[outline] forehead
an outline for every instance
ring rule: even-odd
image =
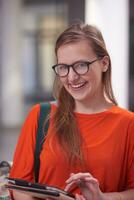
[[[93,50],[91,45],[88,40],[84,41],[86,40],[83,41],[72,43],[67,44],[60,46],[58,50],[57,51],[57,57],[58,63],[61,62],[59,63],[64,63],[69,64],[74,62],[78,60],[80,60],[94,58],[96,55]]]

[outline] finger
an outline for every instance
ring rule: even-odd
[[[91,178],[87,177],[83,180],[86,182],[89,182],[93,184],[99,185],[99,181],[96,179],[92,177]]]
[[[44,200],[55,200],[52,198],[47,198]]]
[[[77,187],[77,184],[74,182],[70,182],[72,183],[67,184],[64,190],[66,191],[73,190]]]
[[[66,185],[65,189],[64,190],[66,191],[73,190],[79,187],[79,188],[83,188],[86,187],[86,183],[90,182],[90,178],[87,180],[82,179],[84,180],[77,179],[79,180],[75,180]]]
[[[74,173],[72,173],[71,172],[70,177],[74,175]]]
[[[76,186],[74,185],[80,186],[78,187],[83,187],[86,185],[84,184],[91,183],[96,185],[100,185],[99,184],[98,180],[92,177],[83,177],[80,179],[72,180],[71,182],[67,184],[66,188],[67,190],[73,186],[73,184],[75,188]]]
[[[85,181],[85,186],[83,188],[86,187],[91,191],[100,191],[99,182],[97,179],[94,178],[90,179],[88,177]],[[80,188],[82,189],[82,187]]]
[[[99,184],[98,180],[96,178],[92,177],[82,177],[78,179],[74,179],[68,184],[76,183],[74,184],[80,185],[84,183],[82,182],[86,183],[84,182],[90,182],[95,184]]]
[[[66,183],[70,183],[72,181],[79,180],[77,179],[82,179],[86,177],[92,177],[90,173],[79,173],[71,175],[69,179],[66,180]]]
[[[69,191],[71,187],[71,185],[69,183],[64,189],[65,191]]]
[[[86,200],[82,195],[76,194],[75,197],[76,200]]]
[[[82,177],[81,179],[77,179],[71,180],[70,181],[65,188],[65,191],[68,191],[74,189],[76,187],[82,188],[86,186],[87,184],[87,186],[92,183],[93,184],[99,185],[99,184],[98,180],[92,177]]]

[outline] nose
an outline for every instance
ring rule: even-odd
[[[68,80],[73,81],[79,78],[79,75],[74,71],[72,67],[70,67],[68,75]]]

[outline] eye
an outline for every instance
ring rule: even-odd
[[[67,70],[67,66],[65,65],[57,65],[57,71],[63,71]]]
[[[87,63],[85,62],[79,62],[74,65],[75,69],[78,69],[81,68],[79,69],[87,67]]]

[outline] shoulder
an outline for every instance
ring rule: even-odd
[[[29,114],[30,113],[34,113],[32,114],[39,112],[40,108],[40,104],[39,103],[34,105],[30,108]]]
[[[46,108],[48,104],[49,105],[50,103],[50,107],[51,111],[57,110],[56,109],[58,105],[56,101],[51,101],[49,102],[44,102],[33,105],[29,111],[28,116],[28,117],[32,118],[35,117],[33,118],[38,117],[39,117],[40,110],[41,106],[41,104],[46,106]]]
[[[53,109],[57,107],[57,102],[55,101],[51,101],[49,102],[42,102],[34,105],[30,108],[29,113],[30,116],[39,115],[40,110],[41,106],[42,105],[46,105],[47,108],[47,105],[50,105],[50,108]]]
[[[38,127],[39,118],[40,114],[40,110],[41,106],[40,106],[41,104],[39,103],[34,105],[33,105],[29,110],[27,115],[25,119],[21,130],[22,134],[20,135],[24,135],[26,134],[28,138],[28,134],[29,136],[30,138],[32,134],[34,139],[36,132],[36,131]],[[52,105],[50,102],[51,107],[53,107],[54,106],[52,102]],[[45,101],[44,103],[46,103]],[[44,109],[43,111],[45,111]]]
[[[131,120],[130,121],[132,120],[133,122],[134,118],[134,112],[130,111],[127,109],[117,106],[115,106],[113,113],[116,115],[118,115],[123,118],[127,120]]]
[[[123,132],[126,136],[130,135],[129,136],[131,135],[133,138],[134,136],[134,114],[131,110],[130,112],[129,110],[118,106],[114,106],[112,110],[110,112],[110,119],[112,123],[111,123],[114,127],[114,124],[123,136]]]
[[[31,119],[32,121],[33,118],[37,118],[39,116],[40,108],[40,104],[35,104],[37,105],[34,105],[29,109],[27,117],[27,120]]]
[[[126,130],[128,137],[128,139],[129,137],[131,141],[132,139],[134,143],[134,114],[133,112],[123,108],[117,106],[117,113],[121,114],[120,115],[120,121],[122,129],[122,130],[126,128],[127,132]]]

